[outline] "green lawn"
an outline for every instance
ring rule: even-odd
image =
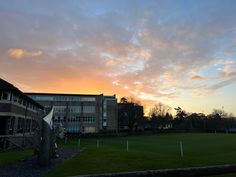
[[[92,174],[114,172],[144,170],[184,167],[197,166],[214,165],[221,164],[236,163],[236,134],[190,134],[165,134],[134,136],[110,138],[101,138],[99,148],[96,147],[97,139],[81,139],[81,147],[87,148],[84,151],[59,166],[54,170],[47,174],[47,177],[60,176],[69,176],[87,174]],[[79,140],[68,140],[66,146],[77,146]],[[184,157],[180,158],[180,151],[179,142],[183,141]],[[129,140],[129,152],[126,152],[126,140]],[[60,143],[64,146],[64,143]]]
[[[24,150],[26,151],[21,151],[5,152],[0,152],[0,166],[2,166],[10,164],[22,159],[23,159],[32,155],[33,153],[33,151],[31,150]]]

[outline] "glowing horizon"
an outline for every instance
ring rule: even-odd
[[[161,102],[174,108],[179,106],[188,112],[202,112],[208,115],[214,109],[223,109],[228,113],[236,114],[235,100],[236,80],[236,0],[201,0],[197,1],[191,0],[184,0],[170,1],[166,0],[154,1],[122,1],[105,0],[89,2],[84,0],[76,1],[70,0],[66,1],[41,1],[15,0],[11,2],[3,1],[0,6],[0,55],[0,77],[10,82],[24,92],[67,93],[117,95],[118,99],[131,96],[142,102],[146,107],[146,111],[156,103]]]

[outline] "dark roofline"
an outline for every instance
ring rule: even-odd
[[[10,91],[14,93],[19,94],[20,96],[28,101],[31,101],[29,102],[33,103],[42,109],[44,109],[44,107],[40,104],[34,100],[29,97],[25,94],[12,84],[0,78],[0,90],[5,91]]]
[[[102,96],[100,95],[105,96],[114,96],[116,95],[111,95],[97,94],[75,94],[61,93],[43,93],[29,92],[25,92],[26,95],[46,95],[50,96],[48,95],[59,96]]]
[[[18,92],[22,92],[12,84],[0,78],[0,89],[5,91],[9,91],[9,90]]]

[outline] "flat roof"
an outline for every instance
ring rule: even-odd
[[[76,94],[62,93],[44,93],[30,92],[25,92],[25,94],[30,95],[44,95],[48,96],[52,95],[53,96],[103,96],[108,97],[106,96],[114,97],[117,95],[111,95],[97,94]]]

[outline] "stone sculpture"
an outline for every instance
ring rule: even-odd
[[[40,124],[38,130],[36,133],[36,146],[35,150],[38,155],[38,161],[41,166],[48,166],[50,163],[52,158],[56,158],[60,156],[58,155],[57,150],[57,146],[56,142],[57,138],[63,138],[64,136],[64,129],[61,124],[56,126],[53,125],[53,119],[52,121],[53,113],[53,108],[52,108],[48,115],[47,115],[42,119],[41,124],[41,126]]]

